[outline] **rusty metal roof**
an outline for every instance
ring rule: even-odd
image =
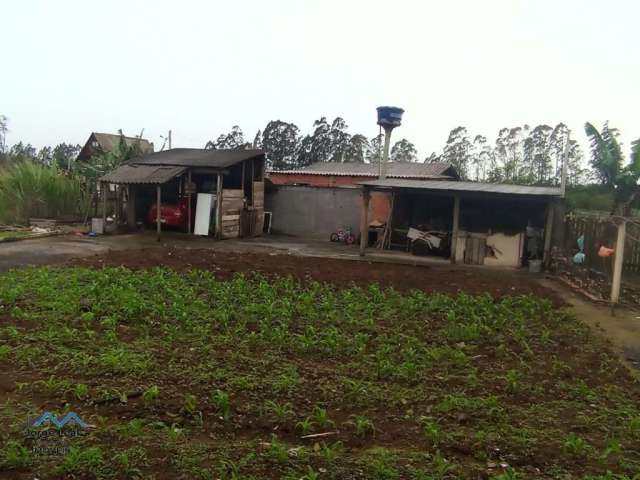
[[[134,158],[129,161],[129,164],[146,165],[165,165],[189,167],[212,168],[218,168],[222,169],[236,164],[249,159],[265,155],[264,150],[244,149],[214,149],[176,148],[174,149],[161,151]]]
[[[363,176],[378,177],[379,163],[361,163],[349,162],[345,163],[327,162],[317,162],[305,167],[293,170],[274,170],[269,173],[274,174],[302,174],[332,176]],[[459,178],[455,168],[450,164],[441,162],[427,163],[390,162],[387,165],[387,176],[393,178]]]
[[[416,189],[443,192],[490,194],[518,195],[523,196],[548,196],[563,197],[562,188],[550,187],[530,186],[507,184],[484,183],[478,182],[419,180],[396,179],[388,178],[384,180],[369,180],[358,183],[367,187],[387,189]]]
[[[112,172],[100,178],[100,181],[117,184],[163,184],[181,174],[187,169],[185,167],[169,166],[145,165],[126,164],[122,165]]]

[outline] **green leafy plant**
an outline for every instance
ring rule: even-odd
[[[434,418],[426,416],[419,417],[419,423],[423,433],[427,439],[432,445],[437,446],[442,442],[445,436],[437,422]]]
[[[334,464],[337,458],[340,454],[343,449],[343,443],[338,441],[331,444],[328,444],[324,442],[320,443],[319,453],[326,463],[330,465]]]
[[[288,449],[285,444],[279,441],[277,435],[272,435],[270,445],[267,454],[269,458],[278,463],[283,464],[289,461],[289,454]]]
[[[227,393],[217,388],[211,395],[211,401],[216,408],[218,412],[222,417],[226,422],[231,418],[232,414],[231,404],[229,396]]]
[[[509,370],[506,375],[505,378],[507,385],[507,390],[512,393],[517,393],[521,387],[522,375],[519,371],[515,370]]]
[[[311,419],[314,424],[318,425],[319,428],[331,428],[335,427],[335,423],[329,418],[327,410],[321,407],[316,405],[313,410],[311,415]]]
[[[360,415],[354,415],[353,420],[356,436],[364,436],[375,431],[374,425],[372,421],[364,416]]]
[[[144,403],[148,406],[157,403],[160,393],[159,387],[157,385],[153,385],[146,389],[143,393],[142,398]]]
[[[0,467],[7,469],[12,469],[25,468],[31,465],[33,458],[30,450],[18,442],[13,440],[10,440],[0,448]]]
[[[586,455],[589,451],[591,447],[585,440],[577,435],[572,431],[565,439],[563,443],[563,450],[568,454],[577,457],[582,457]]]
[[[284,403],[279,403],[269,400],[265,404],[265,410],[274,418],[276,422],[282,425],[286,423],[288,419],[294,415],[294,412],[292,408],[292,404],[288,402]]]

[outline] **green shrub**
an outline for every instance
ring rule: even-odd
[[[59,169],[27,161],[23,161],[0,170],[0,223],[13,224],[26,224],[30,217],[54,218],[63,215],[72,215],[79,216],[86,210],[87,200],[82,181],[77,177],[64,175]]]

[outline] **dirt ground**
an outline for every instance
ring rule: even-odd
[[[219,252],[209,249],[158,248],[118,251],[72,260],[73,264],[92,266],[125,266],[136,269],[164,266],[178,270],[203,269],[216,271],[221,279],[229,278],[237,273],[272,275],[290,275],[302,280],[309,279],[345,286],[353,284],[364,286],[374,283],[404,291],[413,289],[450,294],[455,294],[461,291],[471,294],[488,293],[497,298],[507,295],[522,294],[533,294],[552,300],[555,305],[564,305],[563,298],[550,288],[545,287],[526,275],[515,271],[509,271],[458,267],[446,265],[402,265],[313,257],[301,257],[292,255],[255,253]]]

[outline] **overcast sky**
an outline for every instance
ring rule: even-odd
[[[582,126],[586,120],[599,125],[606,120],[622,131],[626,154],[631,140],[640,136],[640,0],[491,0],[405,1],[343,0],[123,1],[19,1],[3,2],[0,19],[3,40],[0,82],[0,113],[10,117],[8,144],[21,140],[39,146],[64,142],[83,143],[91,131],[116,132],[119,127],[132,136],[144,128],[145,136],[161,146],[160,135],[172,128],[175,147],[199,147],[238,124],[249,139],[272,118],[296,123],[304,133],[310,131],[315,118],[343,116],[352,131],[372,137],[377,133],[375,106],[396,105],[406,109],[403,125],[394,132],[394,141],[405,136],[417,145],[421,158],[444,147],[449,130],[459,125],[467,126],[472,134],[483,133],[492,143],[499,128],[506,126],[567,123],[578,138],[585,143]]]

